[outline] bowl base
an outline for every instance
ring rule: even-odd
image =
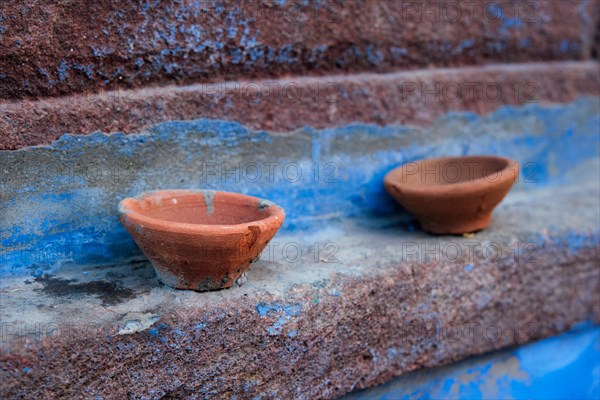
[[[155,268],[155,271],[160,282],[172,288],[182,290],[191,290],[199,292],[213,291],[242,286],[247,280],[246,276],[249,265],[232,272],[225,275],[220,279],[212,275],[206,275],[202,278],[197,276],[193,277],[195,279],[188,279],[192,277],[177,277],[169,270],[165,271],[164,269]]]
[[[442,234],[461,234],[475,232],[484,229],[490,225],[491,221],[491,214],[487,215],[479,216],[475,218],[466,219],[458,221],[437,221],[425,219],[421,219],[420,223],[423,230],[429,233],[444,235]]]

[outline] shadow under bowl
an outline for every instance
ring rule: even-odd
[[[162,190],[143,193],[133,198],[126,198],[119,203],[119,219],[154,267],[159,279],[165,284],[174,288],[201,291],[216,290],[230,287],[246,272],[250,265],[260,254],[282,225],[285,215],[282,208],[269,201],[242,194],[209,190]]]
[[[518,178],[519,174],[518,162],[507,158],[492,156],[465,156],[428,159],[407,163],[389,172],[384,179],[385,189],[397,202],[419,219],[423,230],[436,234],[459,234],[477,231],[487,227],[491,221],[492,211],[506,195]]]

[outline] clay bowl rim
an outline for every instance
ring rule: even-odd
[[[250,226],[255,226],[259,225],[264,228],[274,225],[281,225],[285,217],[285,213],[282,207],[268,200],[240,193],[216,190],[202,189],[166,189],[164,190],[155,190],[143,192],[133,197],[126,198],[120,201],[118,207],[120,219],[129,223],[158,231],[181,234],[200,235],[227,235],[247,232]],[[138,202],[144,199],[149,199],[162,196],[166,194],[171,195],[175,194],[184,195],[202,194],[203,198],[206,193],[240,199],[251,202],[255,204],[263,204],[267,205],[264,211],[270,213],[264,218],[236,224],[203,224],[180,222],[173,222],[148,216],[128,208],[130,204]]]
[[[520,172],[518,162],[510,158],[492,155],[470,155],[468,156],[453,156],[421,159],[406,163],[389,171],[384,178],[384,186],[388,188],[392,187],[401,192],[408,195],[425,195],[450,196],[457,193],[474,192],[481,190],[487,190],[491,186],[497,186],[510,181],[516,183]],[[504,164],[504,167],[495,172],[502,173],[497,180],[492,182],[485,178],[490,175],[464,181],[438,184],[428,186],[419,184],[413,185],[400,181],[407,166],[414,163],[429,163],[455,161],[482,160],[486,162],[495,162]],[[514,173],[505,173],[513,167],[514,167]]]

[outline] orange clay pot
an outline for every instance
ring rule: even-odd
[[[422,160],[406,164],[389,172],[384,179],[384,185],[388,193],[399,203],[418,218],[423,229],[428,232],[438,234],[458,234],[477,231],[487,227],[490,223],[493,209],[503,199],[519,176],[519,168],[517,162],[506,158],[491,156],[469,156],[465,157],[451,157]]]
[[[151,262],[160,280],[167,285],[175,288],[205,291],[230,287],[243,275],[280,228],[286,216],[282,208],[266,200],[235,193],[207,190],[163,190],[144,193],[134,198],[127,198],[119,203],[119,219]]]

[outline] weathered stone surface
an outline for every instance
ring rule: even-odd
[[[450,111],[472,111],[482,114],[488,113],[503,105],[520,105],[528,103],[550,103],[570,101],[583,94],[598,95],[600,87],[597,61],[580,62],[537,63],[514,65],[497,65],[376,74],[368,74],[246,82],[233,82],[129,91],[117,91],[52,99],[0,103],[0,149],[17,149],[22,147],[50,143],[65,133],[86,134],[99,130],[105,132],[140,132],[161,121],[196,119],[200,117],[238,121],[254,129],[264,129],[276,132],[286,132],[307,126],[322,128],[357,122],[385,125],[395,123],[425,126]]]
[[[598,1],[560,0],[514,1],[510,0],[461,2],[455,1],[308,1],[161,1],[119,2],[108,0],[89,2],[49,2],[34,0],[2,1],[0,5],[0,98],[8,99],[65,94],[75,92],[137,87],[141,85],[180,82],[185,83],[275,77],[337,72],[378,71],[420,67],[545,60],[585,59],[590,56],[598,13]]]
[[[371,386],[411,370],[445,364],[469,356],[561,332],[582,321],[600,321],[599,214],[599,183],[577,173],[573,186],[513,193],[497,210],[492,226],[474,237],[450,236],[431,237],[388,219],[357,220],[350,223],[330,223],[318,232],[305,232],[274,238],[282,244],[295,243],[305,249],[300,261],[290,263],[279,251],[270,253],[250,268],[247,285],[219,292],[197,293],[160,286],[147,262],[87,269],[87,274],[77,274],[77,282],[64,282],[74,276],[72,268],[34,279],[14,278],[3,281],[0,368],[3,398],[72,398],[101,396],[107,398],[206,397],[333,398],[355,389]],[[313,243],[335,243],[339,250],[322,252],[315,258]],[[106,279],[115,286],[98,290]]]
[[[600,54],[600,18],[597,18],[596,23],[596,27],[595,31],[594,42],[592,48],[592,52],[591,54],[593,58],[598,59]]]

